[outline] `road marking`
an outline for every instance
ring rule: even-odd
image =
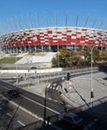
[[[55,100],[53,101],[57,102],[59,101]]]
[[[13,116],[9,113],[6,114],[11,117]]]
[[[51,84],[50,82],[46,88],[50,88]]]
[[[25,124],[18,120],[16,121],[23,126],[25,126]]]
[[[56,87],[56,91],[57,90],[60,88]]]
[[[45,106],[40,103],[29,98],[22,95],[21,94],[22,97],[34,103],[39,105],[39,106],[43,107]],[[61,114],[60,113],[46,106],[47,109],[57,114]]]
[[[19,110],[20,109],[25,112],[32,116],[33,117],[37,118],[35,119],[43,120],[43,118],[39,117],[33,113],[22,107],[15,103],[16,102],[10,101],[11,104],[17,107],[19,106]]]
[[[52,100],[52,98],[48,97],[49,100]]]
[[[11,89],[3,86],[0,86],[0,87],[4,88],[8,90],[9,90]]]
[[[39,105],[39,106],[43,107],[45,106],[40,103],[29,98],[22,95],[20,96],[34,103]],[[60,113],[48,107],[46,107],[47,109],[57,114],[61,114]],[[9,89],[7,87],[4,88]],[[50,85],[51,84],[47,85],[50,86]],[[11,100],[10,102],[12,102]],[[15,104],[16,104],[16,103],[15,102]],[[18,106],[18,105],[17,104],[17,106]]]
[[[8,85],[12,86],[13,88],[13,85],[12,84],[8,82],[3,80],[0,80],[1,81],[5,84]],[[5,88],[8,88],[6,87],[2,86]],[[10,89],[9,87],[8,90]]]

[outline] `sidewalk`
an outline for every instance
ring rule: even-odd
[[[78,94],[73,90],[72,89],[68,89],[68,85],[70,85],[65,81],[63,84],[62,90],[59,90],[62,92],[62,96],[60,97],[64,98],[62,99],[66,101],[64,102],[66,102],[72,106],[74,107],[78,107],[82,105],[84,105],[84,103],[80,98]]]
[[[27,87],[22,88],[28,91],[43,97],[44,95],[45,90],[49,83],[45,82],[46,83],[42,82],[41,83],[37,83],[34,85],[29,86],[31,85],[27,85]]]
[[[69,84],[69,81],[67,81],[63,82],[62,92],[65,97],[66,95],[67,100],[65,101],[71,100],[68,102],[72,102],[70,104],[75,107],[78,107],[85,104],[85,103],[81,98],[80,96],[88,103],[90,103],[91,100],[92,102],[100,99],[106,96],[107,96],[107,80],[103,80],[106,78],[104,77],[107,77],[105,73],[101,72],[99,73],[94,73],[93,75],[93,79],[91,82],[90,74],[81,76],[75,77],[71,79],[71,84]],[[93,88],[94,96],[95,97],[90,100],[90,92],[91,88]],[[74,89],[74,88],[78,91],[76,92]],[[79,96],[77,93],[77,92],[81,95]],[[92,81],[92,85],[91,87],[91,83]]]

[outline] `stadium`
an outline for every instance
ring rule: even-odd
[[[107,32],[106,30],[90,28],[82,27],[74,27],[68,26],[70,27],[52,27],[36,28],[28,29],[17,32],[9,33],[10,34],[1,35],[0,39],[1,47],[4,52],[10,54],[10,53],[14,53],[33,52],[41,51],[45,52],[57,52],[60,48],[65,47],[72,50],[80,50],[86,46],[97,46],[100,50],[101,48],[106,49],[107,45]]]

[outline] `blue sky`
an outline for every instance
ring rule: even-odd
[[[57,16],[57,24],[58,26],[62,26],[66,25],[65,18],[67,14],[67,25],[78,26],[84,26],[102,28],[107,28],[107,4],[107,0],[0,0],[0,33],[3,33],[27,28],[36,27],[47,26],[47,24],[46,20],[48,16],[48,22],[49,26],[55,26],[55,16]],[[76,25],[77,17],[78,15],[78,21]],[[86,22],[87,20],[85,19],[88,19],[88,22]]]

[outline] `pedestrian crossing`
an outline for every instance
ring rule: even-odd
[[[46,89],[47,93],[48,94],[46,94],[49,100],[53,100],[55,102],[62,102],[59,92],[61,87],[61,84],[60,84],[56,82],[54,83],[52,83],[48,85]]]
[[[58,88],[62,86],[56,83],[51,83],[53,84],[49,84],[47,87],[47,89],[51,89],[59,91],[58,90],[60,89]]]

